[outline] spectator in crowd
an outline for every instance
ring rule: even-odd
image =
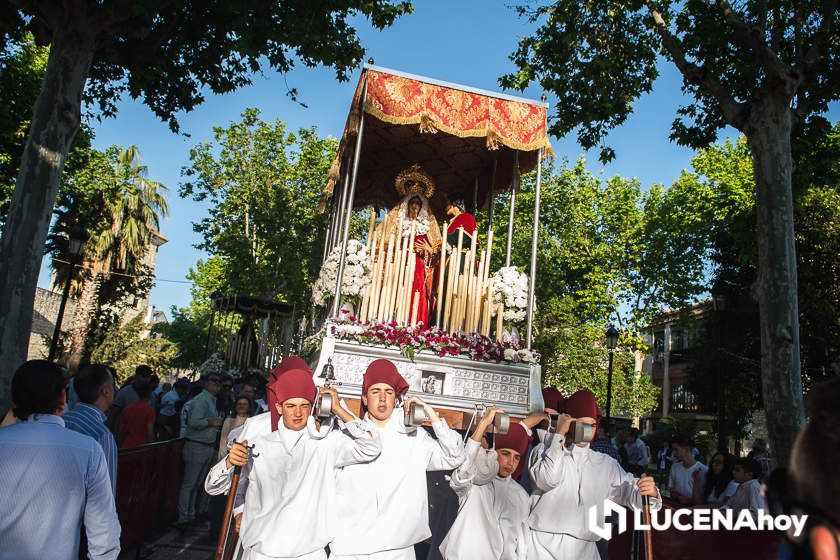
[[[707,505],[711,507],[721,507],[738,490],[738,482],[733,480],[733,471],[736,461],[736,457],[728,452],[719,451],[712,456],[709,469],[706,475],[705,482],[701,483],[702,473],[699,469],[692,471],[693,485],[693,505]]]
[[[70,429],[93,438],[101,445],[105,456],[112,488],[112,492],[116,492],[117,456],[117,445],[113,435],[106,425],[107,413],[115,396],[116,388],[115,381],[110,369],[103,365],[88,365],[82,367],[74,378],[79,399],[79,403],[70,411],[63,415],[65,426]]]
[[[638,477],[646,471],[650,461],[650,456],[649,451],[645,443],[639,438],[640,432],[638,428],[630,428],[624,446],[627,452],[627,470]]]
[[[139,399],[126,407],[122,415],[120,445],[125,448],[145,445],[154,441],[155,413],[150,401],[153,390],[152,385],[142,385],[136,388]]]
[[[248,383],[244,383],[237,394],[237,398],[242,397],[246,397],[251,401],[252,405],[251,416],[262,411],[258,410],[258,406],[255,401],[256,395],[256,391],[254,386]]]
[[[248,397],[240,395],[235,401],[234,410],[234,415],[225,419],[222,426],[217,461],[222,459],[228,454],[228,442],[231,431],[243,426],[247,420],[251,415],[253,406],[252,402]]]
[[[204,478],[215,453],[216,437],[223,422],[216,406],[216,398],[221,388],[221,378],[219,374],[209,374],[205,380],[204,390],[188,403],[185,425],[186,429],[185,434],[186,441],[183,451],[185,470],[179,494],[179,514],[177,525],[182,526],[194,520],[196,508],[196,500],[200,483]]]
[[[120,529],[105,456],[101,446],[92,438],[65,428],[61,415],[66,405],[67,381],[61,366],[44,360],[31,360],[17,369],[11,383],[11,394],[16,417],[24,420],[0,430],[0,470],[3,474],[4,491],[0,492],[0,560],[77,560],[83,523],[87,539],[88,557],[92,560],[116,560],[120,550]]]
[[[669,489],[671,499],[683,504],[689,504],[693,502],[694,488],[695,482],[702,487],[705,482],[705,476],[708,469],[705,465],[696,460],[690,439],[684,436],[676,436],[670,444],[674,455],[675,461],[671,466],[669,474]],[[700,480],[696,482],[693,473],[696,469],[701,471]]]
[[[167,391],[161,399],[161,405],[158,417],[158,422],[161,427],[161,439],[168,439],[178,437],[180,424],[180,408],[185,400],[188,393],[189,381],[185,378],[180,378],[174,385],[171,390]]]
[[[169,382],[158,383],[158,384],[154,390],[152,396],[153,405],[155,410],[156,414],[159,414],[160,407],[162,406],[162,397],[171,390],[172,386]]]
[[[608,423],[597,425],[595,436],[590,446],[592,450],[608,455],[620,463],[621,459],[619,453],[613,445],[610,437],[611,427]]]
[[[657,452],[657,464],[659,472],[669,472],[670,467],[674,460],[670,445],[668,442],[664,442],[661,449]]]
[[[761,474],[761,466],[755,459],[747,458],[742,458],[735,461],[733,472],[733,480],[739,485],[736,491],[720,508],[725,509],[732,509],[736,511],[749,510],[755,520],[758,515],[758,510],[767,510],[767,506],[762,493],[759,478]]]
[[[752,449],[746,457],[755,459],[761,467],[761,475],[758,479],[762,482],[766,482],[773,469],[773,463],[768,451],[766,440],[760,438],[754,439]]]
[[[221,387],[216,399],[216,408],[222,418],[226,418],[232,416],[234,412],[233,380],[231,376],[225,374],[221,376]]]
[[[794,539],[794,557],[811,558],[818,560],[840,560],[840,478],[837,471],[840,459],[840,377],[835,377],[813,387],[807,396],[806,405],[808,421],[796,438],[792,452],[788,480],[789,491],[788,506],[794,514],[809,516],[809,522],[803,534]]]
[[[121,415],[125,408],[139,399],[137,391],[137,387],[150,384],[152,380],[153,372],[151,368],[147,365],[140,365],[135,368],[135,374],[131,383],[124,386],[117,392],[108,415],[108,423],[114,433],[120,434],[119,424]]]

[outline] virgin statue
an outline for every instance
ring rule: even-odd
[[[441,243],[441,233],[436,219],[429,206],[429,200],[435,192],[435,183],[431,176],[423,170],[418,163],[398,173],[395,182],[395,188],[402,197],[400,201],[388,214],[383,222],[385,239],[410,238],[413,227],[414,237],[415,264],[411,301],[414,302],[414,294],[419,292],[418,307],[416,314],[417,321],[429,327],[429,310],[432,306],[435,292],[433,285],[436,263],[440,253]],[[413,303],[408,316],[413,317]]]

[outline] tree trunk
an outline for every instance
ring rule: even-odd
[[[85,282],[81,293],[77,301],[76,310],[70,330],[70,336],[68,366],[71,370],[77,370],[85,356],[87,336],[90,331],[92,317],[99,311],[99,296],[103,279],[101,273],[97,273]]]
[[[13,372],[26,358],[32,321],[34,297],[42,258],[61,175],[72,140],[80,124],[81,97],[94,52],[94,39],[72,31],[58,31],[53,39],[45,78],[35,106],[7,219],[0,245],[0,334],[0,412],[8,407],[9,400],[9,385]]]
[[[753,108],[746,132],[753,159],[756,187],[758,270],[756,289],[760,315],[762,389],[773,452],[779,465],[786,465],[790,458],[793,442],[804,420],[802,385],[800,367],[799,321],[797,287],[797,264],[795,250],[792,185],[791,116],[787,99],[768,97]]]

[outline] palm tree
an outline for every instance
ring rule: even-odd
[[[159,227],[160,218],[168,215],[168,207],[165,196],[168,189],[161,183],[149,179],[147,166],[141,164],[140,151],[135,145],[124,149],[112,147],[107,152],[109,164],[97,179],[102,191],[101,215],[105,220],[93,220],[105,225],[93,231],[85,249],[84,277],[71,330],[71,364],[79,362],[85,351],[85,341],[93,316],[110,299],[102,293],[103,285],[112,281],[123,285],[136,286],[135,280],[147,274],[143,260]]]

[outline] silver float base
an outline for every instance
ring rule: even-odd
[[[328,359],[332,359],[336,378],[333,385],[343,397],[360,398],[364,371],[372,361],[382,358],[392,361],[400,373],[410,384],[409,394],[418,394],[426,402],[434,407],[474,413],[476,403],[498,407],[515,416],[524,416],[533,411],[542,411],[544,407],[541,390],[541,367],[537,364],[475,361],[465,357],[441,357],[430,351],[417,352],[412,360],[396,349],[362,344],[327,336],[323,340],[321,349],[315,357],[315,382],[320,385],[324,381],[319,377]]]

